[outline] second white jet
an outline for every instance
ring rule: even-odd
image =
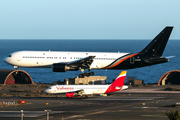
[[[84,97],[82,96],[88,97],[88,95],[97,94],[105,94],[114,92],[119,91],[125,89],[129,88],[127,87],[129,86],[125,86],[124,83],[127,72],[128,71],[122,71],[113,83],[109,85],[55,85],[51,86],[47,89],[45,91],[46,93],[55,94],[62,93],[66,93],[66,97]]]

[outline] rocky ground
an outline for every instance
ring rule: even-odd
[[[51,84],[15,84],[11,85],[0,85],[0,97],[49,97],[47,96],[51,97],[51,96],[53,97],[57,95],[47,94],[46,95],[45,91],[49,86],[50,88]]]

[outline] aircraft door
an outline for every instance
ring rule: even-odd
[[[134,64],[134,62],[135,58],[133,57],[130,58],[130,63],[133,64]]]

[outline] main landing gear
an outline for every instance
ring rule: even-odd
[[[94,72],[89,72],[91,73],[84,73],[79,75],[79,78],[83,78],[83,77],[87,76],[87,77],[95,75],[94,74]]]
[[[86,98],[88,98],[88,96],[86,95],[84,96],[80,96],[81,99]]]

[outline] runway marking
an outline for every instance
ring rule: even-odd
[[[132,110],[117,110],[117,112],[130,112]]]
[[[127,101],[134,100],[152,100],[166,98],[164,97],[152,97],[154,98],[150,97],[135,97],[131,96],[127,97],[121,97],[123,96],[119,97],[115,97],[117,96],[110,97],[109,96],[105,97],[93,98],[84,99],[82,99],[87,101],[88,100],[102,100],[100,101],[104,100],[102,101],[107,100],[129,100]]]
[[[140,116],[149,117],[166,117],[167,119],[167,116],[163,115],[165,116],[161,115],[142,115]]]
[[[0,117],[20,117],[21,116],[21,112],[19,111],[0,111]],[[25,118],[26,117],[37,117],[48,114],[44,111],[25,111],[23,113]],[[62,113],[66,111],[51,111],[50,113],[54,114],[57,113]]]
[[[69,117],[65,118],[62,119],[65,120],[79,117],[84,117],[89,115],[98,114],[104,113],[109,111],[99,111],[97,112],[89,113],[82,115],[73,115]]]
[[[145,109],[150,108],[156,108],[157,109],[159,107],[132,107],[135,108],[141,108]]]
[[[107,108],[103,108],[103,110],[106,110],[106,111],[99,111],[102,110],[102,109],[90,110],[85,112],[90,112],[88,114],[84,114],[84,115],[78,115],[78,116],[76,115],[70,116],[71,117],[63,118],[63,119],[71,119],[71,118],[83,117],[88,115],[93,115],[93,114],[101,114],[101,113],[109,112],[108,109],[114,109],[114,108],[122,107],[122,106],[107,107]],[[120,110],[119,112],[130,112],[130,110]],[[123,107],[126,107],[126,106],[131,106],[131,105],[123,105]],[[98,110],[99,112],[97,112]],[[95,112],[94,112],[95,111]],[[90,113],[91,112],[91,113]]]
[[[122,99],[84,99],[87,100],[102,100],[100,101],[105,100],[130,100],[128,101],[133,100],[155,100],[153,99],[149,99],[151,98],[147,99],[149,98],[145,99],[137,99],[139,98],[133,99],[124,99],[120,98]]]

